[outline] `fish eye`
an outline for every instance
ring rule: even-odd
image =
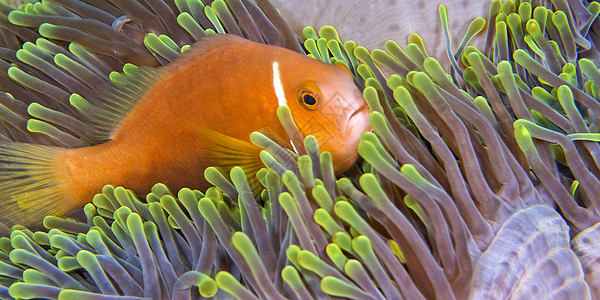
[[[317,104],[317,100],[312,95],[308,94],[304,94],[303,96],[303,100],[304,104],[311,106],[313,106]]]
[[[309,110],[313,110],[317,109],[320,103],[320,97],[319,93],[315,92],[314,90],[305,88],[301,88],[298,93],[298,100],[301,105],[305,108]]]

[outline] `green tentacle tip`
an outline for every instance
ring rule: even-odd
[[[521,28],[522,20],[520,15],[515,13],[509,14],[506,21],[512,31],[518,31],[518,34],[521,35]],[[512,34],[516,34],[516,32],[515,33]]]
[[[340,41],[339,35],[337,30],[332,26],[327,25],[322,27],[321,28],[319,31],[319,35],[324,38],[328,40],[333,40]]]
[[[424,41],[420,35],[415,33],[411,34],[410,34],[408,38],[409,45],[413,44],[414,45],[418,46],[418,47],[426,58],[428,55],[426,50]]]
[[[52,111],[51,110],[37,103],[33,102],[27,108],[27,112],[31,115],[38,118],[43,114],[48,111]]]
[[[282,279],[294,289],[303,285],[302,279],[301,279],[297,270],[292,266],[288,265],[282,269],[281,274]]]
[[[390,250],[394,253],[401,263],[405,263],[406,261],[405,257],[398,244],[393,240],[389,240],[389,244]]]
[[[201,296],[207,298],[214,296],[217,292],[219,287],[216,281],[209,276],[199,272],[191,271],[183,275],[191,275],[192,279],[194,283],[198,288],[198,290]]]
[[[250,239],[245,233],[241,232],[235,232],[232,236],[231,241],[233,245],[242,255],[246,260],[251,261],[251,258],[259,259],[258,253],[254,245]]]
[[[337,216],[338,216],[345,221],[352,225],[355,221],[362,220],[361,218],[351,204],[346,201],[338,201],[334,206],[334,210]]]
[[[125,74],[133,76],[137,75],[133,72],[135,72],[141,68],[135,65],[136,64],[129,63],[125,63],[122,68],[124,74]]]
[[[390,89],[394,90],[394,89],[403,85],[404,85],[404,79],[402,79],[402,77],[397,74],[392,74],[386,81],[386,83]]]
[[[363,92],[363,96],[366,102],[370,108],[371,110],[383,112],[383,108],[380,103],[377,91],[374,87],[370,86],[365,88]]]
[[[31,20],[29,14],[19,10],[12,10],[8,15],[8,21],[14,25],[27,27],[29,26],[33,26],[33,24],[28,20]]]
[[[379,201],[379,199],[386,197],[385,193],[381,187],[375,175],[371,173],[368,173],[361,176],[359,180],[361,186],[370,197],[375,201]]]
[[[354,278],[355,278],[361,275],[358,274],[364,273],[362,274],[366,273],[365,266],[359,261],[355,259],[350,259],[345,263],[344,268],[344,273],[346,273],[349,277]]]
[[[304,37],[308,40],[309,39],[317,40],[319,37],[316,31],[313,27],[309,26],[306,26],[308,27],[303,28],[302,32]]]
[[[569,188],[569,194],[574,198],[577,191],[577,189],[579,186],[579,181],[575,180],[571,185]]]
[[[346,232],[338,232],[332,237],[332,241],[342,249],[348,252],[353,253],[355,252],[352,248],[352,239],[350,235]]]
[[[401,173],[406,176],[413,181],[423,184],[427,183],[427,182],[417,170],[415,166],[411,164],[406,164],[401,167]]]
[[[395,100],[406,112],[408,107],[412,107],[416,108],[413,101],[412,97],[410,93],[406,88],[401,86],[393,90],[394,101]]]
[[[11,285],[8,289],[8,293],[13,297],[17,299],[24,299],[47,298],[57,298],[61,290],[59,287],[55,287],[43,285],[34,284],[17,282]]]
[[[321,289],[327,294],[334,296],[355,299],[361,295],[365,294],[359,288],[336,277],[330,276],[325,276],[321,281]]]
[[[301,249],[296,245],[290,245],[286,250],[286,256],[289,261],[295,266],[300,269],[300,265],[298,261],[298,254],[300,253]]]
[[[74,93],[69,98],[69,100],[70,104],[79,110],[85,113],[86,112],[90,112],[88,111],[93,110],[93,105],[90,103],[84,98],[78,94]]]
[[[249,186],[246,178],[246,174],[242,168],[238,166],[236,166],[231,169],[230,173],[230,177],[232,181],[238,190],[245,186]]]
[[[292,116],[290,108],[286,105],[282,105],[278,107],[276,113],[280,121],[286,121],[292,120]]]
[[[361,235],[359,236],[358,236],[352,240],[352,247],[359,256],[364,259],[368,256],[370,256],[374,254],[371,242],[368,237],[364,236],[365,235]]]
[[[360,76],[363,80],[366,80],[370,78],[373,78],[373,74],[372,74],[370,69],[367,65],[363,64],[357,66],[356,70]]]
[[[247,297],[252,294],[233,276],[229,273],[224,271],[220,271],[215,277],[215,280],[219,288],[228,293],[234,296],[239,299],[244,299],[245,295]]]
[[[406,195],[403,200],[406,206],[415,212],[415,213],[427,228],[429,228],[431,224],[430,220],[429,219],[421,207],[416,200],[416,199],[409,195]]]
[[[218,179],[225,178],[221,172],[215,167],[209,167],[205,169],[204,173],[204,177],[210,182],[214,182]]]
[[[295,173],[290,170],[286,170],[283,174],[282,179],[284,184],[289,188],[291,192],[298,191],[302,190],[301,189],[300,181],[298,179]]]
[[[520,6],[519,4],[518,12],[522,19],[526,20],[525,21],[531,18],[532,11],[532,7],[530,3],[526,2],[521,2]]]
[[[316,223],[318,224],[327,231],[327,233],[333,236],[336,233],[344,230],[343,228],[336,223],[335,222],[331,216],[325,209],[320,208],[315,211],[315,212],[313,217]]]
[[[46,23],[44,23],[39,26],[38,31],[43,37],[50,38],[58,38],[57,34],[59,30],[60,26],[57,26],[52,24]]]
[[[155,52],[159,55],[169,60],[172,60],[178,57],[181,51],[172,39],[165,35],[161,35],[159,36],[153,33],[147,33],[144,39],[144,45],[149,49]]]
[[[387,120],[384,115],[379,112],[375,111],[371,113],[369,117],[369,121],[374,130],[378,133],[388,131],[389,129],[388,125]]]
[[[579,60],[579,66],[584,74],[589,77],[593,80],[594,76],[596,78],[600,78],[600,73],[598,69],[592,60],[585,58],[583,58]]]
[[[438,10],[439,15],[442,22],[442,26],[447,26],[447,19],[448,15],[447,12],[447,8],[443,5],[439,5]]]
[[[179,14],[177,18],[177,23],[182,27],[195,38],[197,39],[204,35],[204,31],[202,28],[190,14],[186,12],[182,12],[184,13]]]
[[[568,86],[562,85],[557,90],[557,97],[562,107],[570,119],[577,119],[580,113],[575,104],[573,94],[571,90]]]
[[[376,147],[371,142],[365,141],[361,141],[358,146],[358,152],[367,162],[371,164],[376,168],[379,166],[388,166],[389,168],[389,163],[385,161],[381,154],[378,152]]]
[[[213,25],[218,33],[225,33],[225,31],[215,12],[216,11],[212,8],[213,7],[207,6],[203,8],[206,16],[210,21]]]
[[[8,68],[7,73],[11,79],[23,84],[26,85],[27,81],[33,79],[33,77],[16,67],[12,67]]]
[[[304,42],[304,46],[308,51],[314,58],[320,61],[324,61],[324,59],[321,54],[319,50],[319,48],[317,44],[318,39],[308,39]]]
[[[323,277],[326,270],[326,263],[321,260],[318,256],[311,252],[307,250],[301,250],[297,255],[297,259],[300,266],[308,270],[315,272]]]
[[[28,269],[24,271],[23,272],[23,281],[26,283],[45,285],[54,285],[55,283],[49,278],[45,274],[33,269]]]
[[[502,5],[502,10],[505,14],[509,15],[507,14],[515,13],[516,11],[516,5],[514,1],[510,0],[506,1],[504,1]]]
[[[330,55],[329,50],[327,46],[327,40],[324,38],[319,38],[317,41],[318,50],[322,59],[322,61],[329,64],[330,63],[331,63],[330,59]]]
[[[434,58],[430,57],[429,57],[424,60],[423,65],[427,73],[428,73],[433,77],[439,78],[447,75],[440,63]]]
[[[74,257],[63,257],[58,260],[58,265],[59,269],[65,272],[70,272],[81,269],[82,267],[79,261]]]
[[[307,155],[303,155],[299,157],[298,158],[298,166],[299,170],[302,180],[305,184],[310,184],[310,186],[314,186],[314,182],[313,165],[311,158]],[[284,175],[285,177],[285,172]]]
[[[312,135],[308,135],[310,136],[305,137],[304,142],[304,146],[308,153],[318,153],[319,149],[319,143],[317,139]]]
[[[570,31],[567,16],[563,11],[557,11],[553,13],[552,17],[552,21],[555,26],[560,30],[562,29],[560,28],[567,29],[569,33]]]
[[[83,268],[88,269],[98,266],[99,268],[99,263],[97,259],[93,253],[83,250],[85,251],[79,251],[76,256],[77,261]]]
[[[326,250],[327,255],[336,266],[339,270],[344,270],[344,266],[348,260],[348,259],[344,254],[339,246],[333,243],[331,243],[327,245]]]
[[[354,49],[354,55],[360,60],[364,62],[372,61],[371,60],[370,54],[369,52],[365,47],[359,46]]]
[[[526,28],[527,32],[533,36],[535,38],[539,37],[542,35],[541,28],[540,24],[534,19],[529,19],[526,24]]]
[[[48,123],[38,120],[34,119],[29,119],[27,122],[27,128],[30,132],[47,133],[57,130],[59,130],[57,128],[53,126]]]
[[[324,186],[318,185],[313,188],[312,193],[313,196],[319,205],[324,211],[328,213],[332,212],[333,208],[333,201],[327,190]]]
[[[122,84],[122,85],[126,84],[128,80],[128,76],[124,73],[121,73],[117,71],[113,71],[108,76],[110,81],[117,84]]]
[[[524,126],[519,124],[515,126],[515,130],[514,132],[516,140],[519,146],[526,154],[535,151],[535,145],[534,145],[531,134],[528,129]]]

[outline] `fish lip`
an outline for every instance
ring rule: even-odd
[[[368,106],[366,102],[364,103],[350,115],[348,119],[352,119],[355,115],[361,112],[364,108]]]
[[[348,117],[346,125],[346,138],[354,135],[357,130],[364,130],[368,131],[372,128],[369,123],[369,105],[365,102]],[[366,125],[362,122],[357,123],[356,119],[361,118],[363,112],[366,113],[364,122],[366,122]]]

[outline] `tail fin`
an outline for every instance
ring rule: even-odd
[[[16,224],[27,226],[40,225],[44,217],[48,215],[63,215],[76,208],[73,203],[67,204],[63,189],[59,181],[59,165],[56,160],[57,154],[68,149],[56,147],[12,142],[5,143],[0,141],[0,222],[10,227]]]

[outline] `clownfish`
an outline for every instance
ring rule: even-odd
[[[99,88],[95,99],[86,100],[75,95],[71,97],[71,103],[86,112],[90,123],[105,142],[88,147],[66,148],[20,143],[0,143],[0,221],[7,226],[39,224],[46,215],[64,215],[86,204],[107,184],[126,187],[138,194],[147,194],[155,183],[161,182],[174,189],[188,188],[205,189],[210,185],[204,178],[204,170],[211,165],[228,169],[238,164],[251,176],[263,166],[259,154],[262,149],[250,142],[250,133],[259,131],[288,148],[293,145],[276,115],[277,108],[287,104],[302,136],[315,135],[321,150],[331,152],[335,174],[343,172],[357,160],[357,148],[361,134],[369,130],[369,110],[349,71],[343,67],[324,63],[284,48],[260,44],[232,35],[214,34],[200,40],[165,67],[140,67],[130,72],[128,80]],[[94,104],[94,110],[84,109]]]

